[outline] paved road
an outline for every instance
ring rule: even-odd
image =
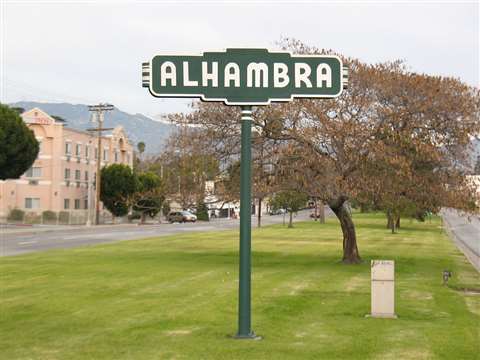
[[[452,235],[453,240],[474,266],[480,271],[480,218],[477,216],[466,216],[452,209],[444,209],[442,212],[442,216],[449,231]]]
[[[169,235],[188,232],[197,232],[239,229],[239,220],[218,219],[210,222],[204,222],[181,224],[163,224],[138,226],[134,224],[117,225],[112,226],[108,225],[95,227],[42,227],[35,227],[19,229],[6,228],[0,229],[0,256],[8,256],[57,248],[68,248],[124,240],[130,240]],[[266,225],[283,222],[283,215],[271,216],[263,216],[262,224]],[[307,210],[298,213],[295,220],[307,220],[311,211]],[[252,216],[252,226],[256,226],[256,218]],[[326,211],[327,215],[331,213]]]

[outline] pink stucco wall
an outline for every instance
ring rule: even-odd
[[[91,197],[90,208],[94,209],[95,194],[92,184],[95,179],[96,167],[95,149],[97,145],[97,139],[95,135],[87,132],[71,129],[56,121],[40,109],[36,108],[22,113],[22,118],[34,132],[37,140],[41,142],[40,152],[32,167],[41,168],[41,175],[37,177],[27,177],[25,173],[20,179],[14,180],[0,181],[0,218],[5,218],[12,208],[16,208],[29,212],[36,212],[40,213],[45,210],[60,211],[86,211],[87,186],[89,182],[91,190]],[[102,137],[102,148],[106,150],[107,159],[101,162],[102,166],[114,163],[123,163],[132,166],[133,162],[133,148],[121,127],[116,127],[111,135]],[[39,208],[26,208],[25,198],[32,198],[39,199]],[[65,169],[70,169],[70,179],[65,179]],[[69,209],[65,209],[64,199],[70,199]],[[80,208],[75,210],[75,200],[79,200]],[[66,153],[66,143],[70,144],[70,154]],[[80,179],[76,179],[76,171],[80,171]],[[78,144],[80,153],[75,153]],[[86,147],[89,147],[89,152],[87,157]],[[85,177],[88,171],[88,182]],[[115,152],[118,156],[115,162]]]

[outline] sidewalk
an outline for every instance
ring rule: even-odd
[[[456,211],[451,209],[445,209],[441,211],[442,218],[444,221],[444,227],[447,233],[452,240],[478,272],[480,272],[480,232],[478,226],[478,220],[474,218],[469,220],[466,216],[463,216]]]
[[[32,234],[42,232],[51,232],[69,230],[81,230],[94,229],[100,227],[103,229],[123,227],[135,227],[139,224],[133,223],[121,224],[117,224],[93,225],[89,226],[83,225],[28,225],[2,224],[0,224],[0,234]],[[146,224],[143,226],[155,226],[161,224]]]

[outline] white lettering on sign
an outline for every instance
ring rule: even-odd
[[[281,88],[285,87],[289,84],[288,67],[286,64],[282,63],[274,63],[273,80],[275,89],[276,88]]]
[[[189,79],[189,63],[186,61],[184,61],[183,64],[183,80],[184,86],[192,87],[193,86],[198,86],[198,81]]]
[[[218,62],[212,62],[212,70],[209,74],[208,69],[208,64],[206,61],[202,61],[202,86],[206,87],[208,86],[208,82],[210,79],[212,83],[212,87],[218,87]]]
[[[285,88],[291,83],[291,77],[287,64],[283,63],[273,63],[273,69],[269,69],[269,66],[265,63],[261,63],[252,62],[247,65],[246,74],[247,87],[262,88],[268,88],[269,84],[269,70],[272,71],[273,88]],[[311,80],[312,69],[308,63],[299,62],[294,64],[294,70],[293,79],[295,88],[313,88],[312,78]],[[219,77],[218,78],[219,66],[219,62],[212,62],[202,61],[201,66],[202,70],[201,81],[203,87],[218,87]],[[235,87],[237,88],[241,86],[241,70],[238,64],[234,62],[228,62],[223,69],[224,79],[224,88]],[[177,86],[177,73],[175,63],[168,61],[164,61],[160,67],[160,82],[161,86]],[[328,64],[323,63],[318,65],[316,69],[316,82],[315,86],[318,88],[332,88],[332,69]],[[190,65],[188,61],[183,61],[182,65],[183,71],[183,79],[178,79],[186,87],[195,87],[199,86],[199,80],[190,79]]]
[[[317,67],[316,75],[317,79],[317,87],[319,88],[323,87],[323,82],[327,83],[326,84],[326,87],[330,87],[332,86],[332,82],[331,67],[326,64],[319,64]]]
[[[234,87],[240,87],[240,70],[238,64],[231,62],[225,66],[224,75],[224,87],[230,87],[230,82],[233,81],[234,83]],[[233,69],[233,74],[232,72]]]
[[[268,87],[268,65],[265,63],[249,63],[247,67],[247,87],[252,87],[253,79],[256,81],[254,87],[264,87],[264,88]]]
[[[295,87],[300,89],[302,81],[306,86],[308,88],[312,88],[312,84],[310,80],[309,81],[309,77],[311,73],[311,69],[309,65],[305,63],[295,63],[294,69],[295,73]]]
[[[169,61],[165,61],[161,66],[160,70],[161,82],[161,86],[166,86],[167,80],[171,80],[171,86],[176,86],[176,68],[174,63]]]

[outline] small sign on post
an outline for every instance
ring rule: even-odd
[[[394,307],[395,292],[394,265],[394,261],[390,260],[371,260],[371,317],[386,318],[396,318]]]

